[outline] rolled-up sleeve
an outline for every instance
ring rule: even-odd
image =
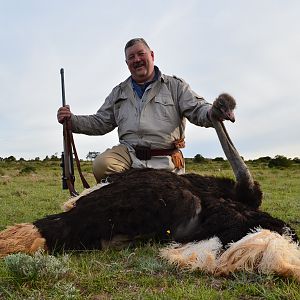
[[[192,123],[199,126],[208,127],[212,127],[212,124],[208,117],[208,112],[211,107],[211,104],[207,102],[204,98],[200,96],[192,90],[188,84],[182,80],[180,80],[177,87],[178,99],[178,103],[181,115],[185,117]]]

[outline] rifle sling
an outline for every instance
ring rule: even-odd
[[[74,140],[73,135],[71,130],[68,130],[70,137],[71,143],[73,150],[77,167],[79,174],[80,177],[84,188],[90,188],[89,184],[88,183],[84,177],[82,173],[81,167],[80,165],[80,161],[78,157],[77,151],[76,149]]]
[[[67,185],[70,192],[71,196],[77,196],[78,194],[75,189],[74,184],[75,178],[74,174],[72,174],[70,162],[73,157],[72,150],[73,149],[74,154],[77,167],[78,171],[80,177],[84,188],[88,188],[90,187],[83,175],[81,169],[80,163],[75,145],[74,139],[73,136],[71,129],[71,125],[70,120],[66,120],[64,124],[64,132],[65,154],[65,173]]]

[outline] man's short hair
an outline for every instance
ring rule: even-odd
[[[125,48],[124,50],[126,54],[126,52],[127,48],[131,47],[137,43],[141,42],[142,43],[150,50],[151,50],[149,46],[146,41],[142,38],[135,38],[130,40],[126,43]]]

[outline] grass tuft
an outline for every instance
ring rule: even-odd
[[[67,274],[69,270],[68,265],[68,261],[69,257],[66,255],[59,257],[53,257],[55,256],[45,254],[44,251],[39,251],[31,255],[26,254],[22,253],[11,254],[4,258],[4,262],[7,269],[10,274],[18,281],[33,281],[38,280],[42,278],[53,279],[57,280],[59,278]]]

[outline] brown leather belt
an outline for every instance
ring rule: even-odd
[[[175,152],[179,150],[177,149],[151,149],[151,156],[169,156],[173,154]]]
[[[141,146],[138,146],[134,147],[136,153],[136,157],[141,160],[150,160],[152,156],[170,156],[179,150],[177,149],[152,149],[148,147]]]

